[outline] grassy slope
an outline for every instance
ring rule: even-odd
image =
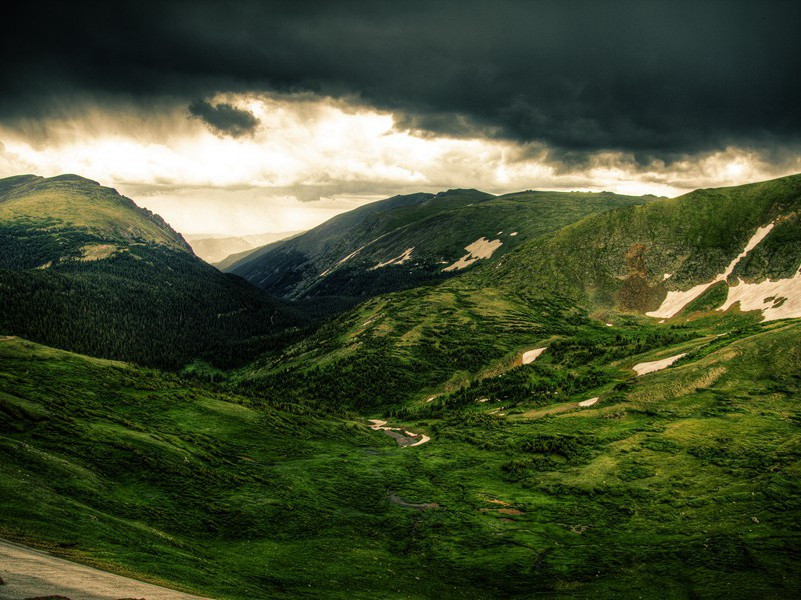
[[[601,335],[571,342],[538,361],[471,389],[400,411],[392,422],[432,435],[432,441],[418,448],[399,448],[386,436],[337,416],[311,415],[288,403],[283,411],[243,396],[159,374],[63,353],[16,340],[0,341],[0,414],[0,441],[5,459],[0,466],[0,531],[4,536],[49,547],[65,555],[221,597],[465,598],[528,597],[536,591],[547,597],[688,597],[790,597],[799,585],[800,468],[801,323],[773,323],[719,338],[686,336],[635,356],[615,351]],[[691,354],[671,369],[632,380],[630,364],[689,350]],[[413,503],[437,502],[439,508],[421,511],[390,504],[390,493]],[[577,409],[575,401],[601,394],[601,403],[589,409]]]
[[[555,230],[590,214],[616,207],[644,203],[643,198],[604,193],[598,194],[548,192],[524,192],[495,198],[474,190],[452,190],[413,204],[363,215],[348,213],[348,227],[341,227],[335,219],[288,242],[280,244],[233,267],[232,271],[276,294],[296,299],[307,297],[343,297],[363,299],[379,293],[397,290],[442,279],[455,273],[443,273],[442,268],[465,254],[465,247],[482,237],[501,240],[503,244],[493,257],[501,256],[526,240]],[[402,264],[373,269],[377,265],[402,255],[408,248],[413,248],[411,260]],[[360,248],[360,252],[342,263],[337,263]]]
[[[239,278],[224,275],[195,257],[182,238],[158,217],[136,206],[133,202],[110,189],[74,175],[45,179],[31,175],[0,180],[0,325],[0,333],[21,335],[41,342],[99,356],[137,361],[144,364],[178,367],[197,356],[226,367],[235,364],[275,346],[275,334],[301,320],[281,304]]]
[[[524,348],[543,344],[554,336],[574,336],[586,330],[604,328],[604,322],[642,324],[649,322],[637,314],[658,306],[668,287],[684,289],[701,281],[708,281],[736,256],[757,227],[782,217],[770,235],[735,271],[733,276],[754,279],[770,276],[788,276],[801,263],[801,219],[801,175],[752,185],[695,192],[682,197],[608,211],[583,219],[552,234],[534,238],[493,264],[487,264],[433,287],[406,291],[369,300],[308,339],[278,355],[265,356],[242,371],[239,377],[273,393],[284,393],[287,386],[295,394],[337,404],[368,406],[401,402],[463,384],[481,370],[512,362]],[[723,301],[719,285],[688,308],[708,312]],[[675,273],[667,282],[661,282],[664,272]],[[642,252],[632,257],[631,248],[641,247]],[[741,319],[735,310],[726,318]],[[349,373],[349,378],[337,378],[339,372]],[[482,208],[504,199],[500,198],[483,204]],[[718,323],[718,333],[729,325]],[[742,319],[758,319],[755,314]]]
[[[699,190],[680,197],[603,213],[576,223],[550,236],[531,241],[516,254],[505,259],[497,272],[476,273],[477,284],[487,284],[533,297],[556,290],[597,306],[622,308],[641,312],[658,306],[668,290],[688,288],[697,283],[709,281],[740,253],[756,229],[781,217],[774,230],[732,274],[749,279],[790,276],[797,270],[801,248],[801,219],[801,174],[770,181],[735,187]],[[666,282],[662,276],[672,274]]]
[[[137,241],[151,242],[191,252],[190,248],[183,238],[156,215],[138,207],[129,199],[119,195],[116,191],[75,175],[64,175],[46,179],[32,174],[0,179],[0,223],[7,224],[21,223],[25,225],[57,228],[68,227],[79,228],[108,240]]]

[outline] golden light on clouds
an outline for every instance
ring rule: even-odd
[[[643,166],[624,153],[599,152],[591,156],[588,164],[572,167],[549,158],[547,149],[494,139],[466,139],[416,134],[396,128],[393,115],[354,104],[315,97],[252,95],[222,95],[211,101],[249,112],[259,123],[251,133],[234,138],[216,132],[180,108],[143,112],[121,108],[93,108],[76,116],[38,123],[33,127],[0,128],[0,176],[32,172],[47,177],[70,171],[116,188],[161,215],[184,233],[213,232],[245,234],[269,231],[290,231],[311,227],[340,212],[389,195],[471,186],[494,193],[536,189],[603,190],[632,194],[676,195],[698,187],[733,185],[801,171],[801,162],[785,166],[779,173],[756,154],[735,148],[676,161],[669,165],[657,161]]]

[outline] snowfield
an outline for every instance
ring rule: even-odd
[[[527,364],[531,363],[539,357],[548,347],[542,347],[526,351],[522,356],[522,364]]]
[[[490,258],[493,254],[503,243],[498,239],[490,241],[482,237],[464,248],[469,252],[451,265],[443,269],[444,272],[463,269],[480,259],[485,259]]]
[[[663,359],[654,361],[639,363],[633,366],[632,369],[640,376],[667,368],[668,367],[686,355],[686,352]]]
[[[657,310],[645,313],[648,316],[663,319],[671,318],[677,314],[692,301],[698,297],[716,282],[726,281],[740,261],[763,240],[774,227],[774,222],[764,226],[759,228],[749,240],[744,250],[730,262],[724,272],[718,275],[710,282],[699,284],[685,291],[669,291],[661,305]],[[726,307],[731,306],[727,299]],[[766,307],[760,306],[760,310]]]
[[[371,271],[388,266],[393,265],[398,265],[402,264],[407,261],[411,260],[412,253],[415,247],[411,247],[406,249],[403,253],[385,262],[381,262],[370,268]]]

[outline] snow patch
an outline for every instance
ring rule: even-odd
[[[595,397],[580,402],[579,401],[578,406],[583,407],[588,407],[593,405],[598,402],[599,398],[600,397]]]
[[[724,272],[718,275],[711,282],[699,284],[685,291],[670,291],[660,306],[657,310],[645,313],[648,316],[658,318],[671,318],[677,314],[686,306],[714,284],[721,281],[726,281],[740,261],[767,236],[774,226],[774,222],[758,229],[748,242],[744,250],[730,262]]]
[[[682,353],[664,359],[636,364],[632,368],[637,374],[639,376],[665,369],[686,355],[686,353]]]
[[[385,262],[379,263],[369,269],[370,271],[385,267],[391,265],[399,265],[411,259],[411,257],[414,247],[411,247],[406,249],[403,253]]]
[[[360,247],[353,252],[342,259],[337,263],[331,267],[320,274],[320,277],[324,277],[341,265],[352,258],[368,246],[385,237],[388,233],[380,236],[374,239]]]
[[[801,317],[801,269],[791,278],[774,281],[768,280],[758,283],[746,283],[740,280],[738,285],[729,287],[727,298],[725,302],[718,310],[725,311],[738,302],[742,311],[762,310],[764,321],[770,321],[779,319]]]
[[[522,364],[527,364],[531,363],[539,357],[548,347],[543,347],[530,350],[526,352],[522,355]]]
[[[508,234],[512,237],[517,236],[519,232],[515,231]]]
[[[480,259],[490,258],[495,251],[503,244],[499,239],[490,241],[482,237],[464,248],[469,252],[451,265],[443,269],[444,272],[463,269]]]

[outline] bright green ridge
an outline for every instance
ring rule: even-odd
[[[51,231],[64,227],[78,228],[111,241],[155,243],[190,252],[190,248],[179,234],[170,228],[161,218],[146,210],[138,207],[129,198],[119,195],[116,191],[76,175],[64,175],[48,178],[31,175],[21,175],[0,180],[0,221],[3,225],[16,224],[35,225]]]

